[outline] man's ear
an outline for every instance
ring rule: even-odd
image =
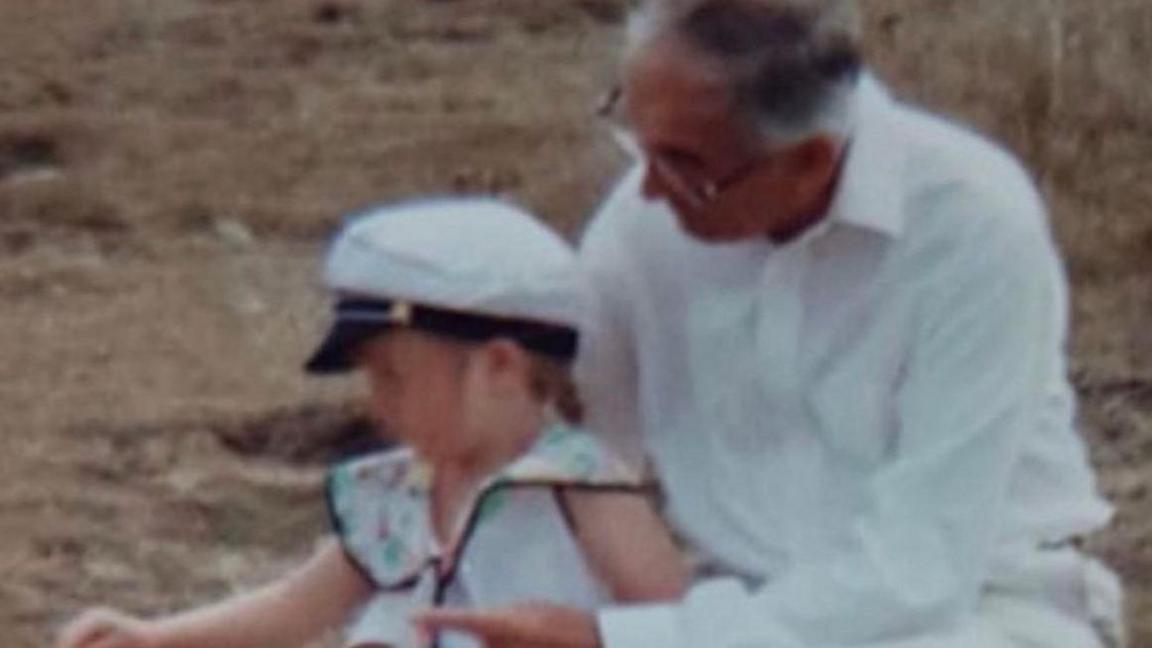
[[[799,206],[807,206],[813,201],[827,194],[837,175],[844,146],[828,136],[820,135],[801,142],[783,152],[784,162],[790,182],[790,188],[795,204]]]
[[[819,135],[803,141],[788,149],[786,153],[788,168],[794,176],[804,178],[812,178],[814,182],[827,183],[835,174],[843,147],[829,136]]]

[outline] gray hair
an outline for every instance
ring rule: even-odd
[[[864,65],[859,47],[860,19],[853,0],[650,0],[632,17],[629,42],[633,50],[661,37],[672,36],[720,65],[736,97],[737,107],[757,123],[768,142],[780,146],[820,134],[846,139],[855,126],[856,88]]]

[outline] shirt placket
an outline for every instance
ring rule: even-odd
[[[804,369],[801,344],[806,304],[804,298],[811,251],[806,240],[772,251],[762,277],[758,323],[755,342],[758,361],[758,380],[765,406],[761,410],[764,414],[757,423],[765,434],[770,434],[777,440],[776,447],[780,455],[772,463],[779,473],[770,481],[778,491],[772,499],[784,508],[779,517],[784,520],[783,528],[773,532],[784,534],[785,543],[793,554],[800,552],[812,541],[806,519],[814,513],[808,495],[818,489],[819,475],[815,446],[818,441],[809,434],[804,407]]]
[[[767,462],[775,462],[774,442],[759,424],[764,407],[758,383],[757,356],[754,342],[758,317],[757,299],[760,276],[766,261],[762,249],[757,257],[736,259],[739,268],[728,268],[721,275],[725,281],[711,290],[701,292],[690,314],[690,330],[697,343],[688,349],[700,419],[692,429],[699,432],[680,446],[682,467],[692,471],[701,465],[709,466],[709,494],[698,513],[697,526],[705,521],[715,528],[708,533],[721,533],[728,537],[729,546],[745,556],[770,554],[782,556],[784,548],[774,546],[773,538],[765,538],[760,530],[779,526],[779,508],[771,500],[778,496],[771,487],[762,492],[747,485],[776,480],[775,471],[766,471]],[[693,446],[701,449],[702,455],[688,450]]]

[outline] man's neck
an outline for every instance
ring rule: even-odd
[[[828,216],[831,195],[829,191],[829,199],[822,203],[821,207],[802,212],[796,218],[780,227],[772,230],[768,233],[768,238],[775,244],[785,244],[791,242],[821,222]]]
[[[829,217],[831,209],[842,174],[847,157],[848,145],[844,145],[840,152],[835,172],[825,187],[816,195],[811,205],[804,209],[798,211],[795,218],[768,232],[768,238],[775,244],[785,244],[794,240]]]

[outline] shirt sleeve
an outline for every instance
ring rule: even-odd
[[[582,239],[579,252],[581,266],[589,285],[589,300],[575,372],[583,399],[587,406],[585,427],[619,456],[634,466],[641,466],[644,457],[639,420],[638,368],[636,363],[635,342],[628,306],[629,292],[636,275],[629,270],[629,257],[624,252],[621,240],[625,235],[631,194],[635,193],[633,185],[638,181],[634,174],[624,180],[594,217]]]
[[[936,241],[923,241],[911,253],[921,255],[923,272],[909,279],[913,325],[905,368],[894,397],[899,426],[894,454],[868,481],[866,506],[850,526],[851,533],[839,552],[793,566],[755,591],[733,579],[700,582],[679,604],[602,610],[599,620],[605,648],[639,648],[643,646],[805,648],[824,646],[857,646],[923,635],[948,627],[976,604],[995,540],[1003,525],[1011,471],[1022,438],[1036,426],[1044,383],[1057,368],[1063,342],[1059,265],[1037,205],[1013,205],[1014,212],[965,195],[926,215],[967,224],[958,231],[941,227]]]

